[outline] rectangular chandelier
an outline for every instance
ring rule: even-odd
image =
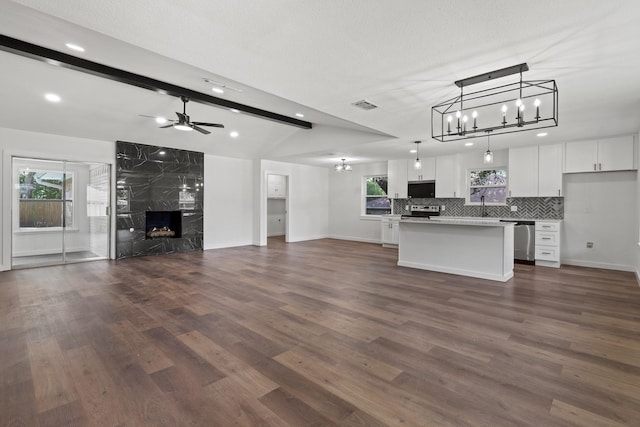
[[[460,95],[433,107],[431,116],[432,138],[442,142],[486,136],[488,131],[495,135],[553,127],[558,126],[558,91],[555,80],[522,81],[522,72],[529,70],[528,65],[525,63],[509,67],[454,82],[460,89]],[[465,87],[518,73],[521,75],[519,81],[473,92],[465,93]]]

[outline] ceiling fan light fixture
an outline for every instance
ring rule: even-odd
[[[183,131],[192,131],[193,129],[192,127],[184,123],[177,123],[172,126],[175,128],[175,129]]]
[[[163,117],[156,117],[155,119],[156,123],[160,124],[164,124],[167,123],[167,119]]]
[[[339,172],[348,171],[352,171],[352,166],[345,163],[347,159],[343,158],[341,164],[334,165],[335,171]]]

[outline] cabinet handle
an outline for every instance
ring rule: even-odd
[[[551,238],[547,237],[543,237],[540,239],[545,240],[551,240]]]
[[[541,252],[541,254],[546,255],[551,255],[551,253],[549,252]]]
[[[511,197],[511,190],[509,190],[509,197]]]
[[[593,168],[594,172],[595,171],[597,170],[596,165],[597,167],[596,163],[594,163]]]
[[[540,227],[545,228],[551,228],[551,226],[547,225],[543,225]]]
[[[456,193],[454,190],[453,197],[455,198],[456,197]]]
[[[558,190],[558,196],[562,195],[561,194],[561,190],[559,188]]]
[[[599,169],[601,172],[602,168],[601,163],[597,164],[599,165]]]

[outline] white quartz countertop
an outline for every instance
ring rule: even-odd
[[[480,226],[503,227],[510,227],[514,226],[514,222],[502,222],[498,219],[474,218],[449,218],[445,219],[440,217],[431,219],[425,218],[406,218],[399,221],[402,223],[417,223],[422,224],[445,225],[459,225]]]

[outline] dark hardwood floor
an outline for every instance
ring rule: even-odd
[[[115,261],[101,261],[0,273],[0,426],[262,426],[599,426],[640,425],[640,289],[632,273],[572,267],[557,269],[517,265],[514,279],[502,283],[396,267],[396,251],[377,245],[328,239],[290,244],[271,238],[267,247],[245,247]]]

